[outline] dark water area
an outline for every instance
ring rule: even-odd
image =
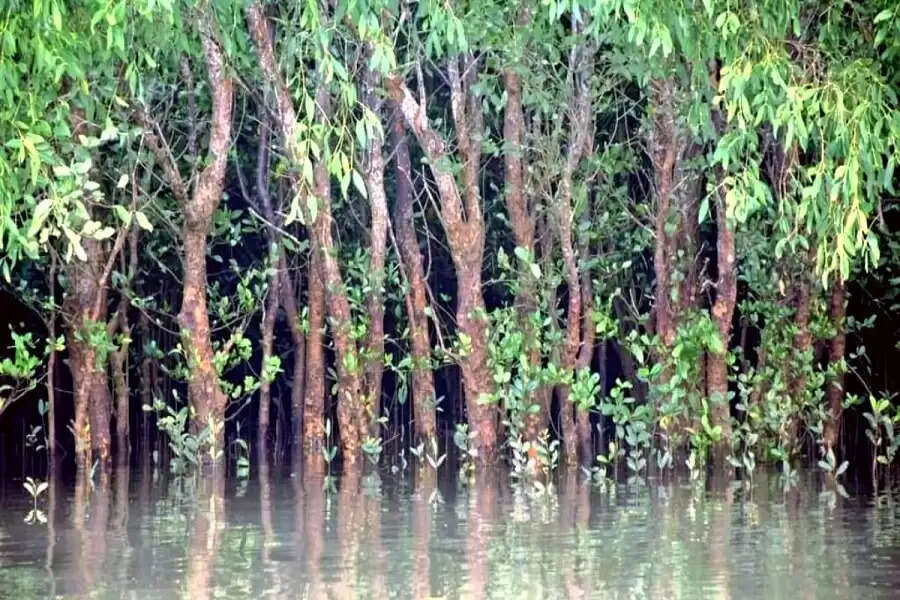
[[[245,483],[214,481],[196,483],[172,481],[157,473],[121,470],[90,484],[53,486],[38,498],[39,513],[31,514],[33,499],[18,482],[7,483],[0,494],[0,598],[630,598],[896,598],[900,592],[900,495],[885,491],[876,497],[843,498],[824,489],[816,473],[803,473],[794,487],[785,492],[778,474],[757,476],[752,485],[737,483],[713,486],[688,480],[611,485],[602,489],[584,484],[581,477],[562,477],[549,491],[511,484],[508,476],[492,474],[467,483],[425,475],[344,477],[327,487],[321,475],[307,473],[296,476],[264,473]]]

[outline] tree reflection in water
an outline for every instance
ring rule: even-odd
[[[435,478],[433,470],[422,469],[404,480],[363,470],[347,474],[326,490],[322,461],[312,460],[286,478],[264,464],[243,490],[219,477],[187,482],[120,469],[69,485],[52,476],[45,503],[47,525],[29,525],[22,521],[31,500],[22,491],[6,490],[0,516],[0,598],[36,597],[232,598],[258,597],[332,599],[381,598],[699,598],[770,597],[774,598],[893,597],[900,564],[900,507],[890,493],[876,499],[829,499],[815,477],[802,478],[796,488],[785,492],[777,475],[756,478],[752,486],[719,480],[609,486],[604,492],[584,484],[580,472],[561,473],[546,494],[531,486],[512,487],[505,473],[486,473],[467,482]]]

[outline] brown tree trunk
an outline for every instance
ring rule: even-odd
[[[590,373],[596,338],[596,334],[593,318],[593,287],[592,274],[589,268],[583,266],[581,274],[581,285],[580,289],[582,300],[581,346],[576,361],[576,370]],[[576,407],[576,431],[578,442],[580,464],[588,467],[594,462],[594,455],[590,411]],[[591,212],[586,210],[580,230],[579,251],[582,257],[586,258],[589,254],[589,226],[591,219]]]
[[[416,101],[400,77],[391,75],[386,82],[389,94],[393,98],[426,155],[439,192],[442,219],[457,277],[457,299],[456,316],[458,332],[463,349],[459,358],[470,430],[476,434],[473,440],[480,463],[489,464],[497,459],[497,409],[481,402],[493,392],[493,384],[487,362],[486,314],[482,292],[481,272],[484,247],[484,228],[478,179],[483,128],[480,100],[470,91],[478,70],[470,56],[466,61],[465,76],[461,77],[457,58],[450,59],[448,69],[451,91],[451,107],[456,128],[459,155],[463,163],[461,178],[464,192],[462,197],[453,174],[445,165],[448,157],[446,143],[432,128],[427,118],[423,98]]]
[[[357,462],[360,454],[361,436],[365,428],[362,395],[362,365],[356,343],[351,334],[351,314],[332,235],[331,196],[330,177],[324,157],[314,165],[314,192],[318,209],[314,220],[311,214],[306,215],[311,226],[312,252],[319,254],[326,292],[326,303],[336,354],[336,366],[338,382],[338,417],[344,465],[349,467]],[[259,58],[259,65],[266,79],[274,90],[277,98],[279,124],[288,157],[295,164],[300,165],[302,156],[296,143],[297,118],[290,95],[278,69],[274,53],[272,38],[261,3],[257,1],[248,4],[247,13],[251,36]],[[331,93],[323,81],[316,92],[316,106],[318,118],[326,122],[331,116]],[[302,188],[297,191],[302,194],[309,191]]]
[[[95,459],[99,460],[103,467],[108,466],[111,456],[110,422],[111,404],[107,374],[107,355],[91,343],[91,336],[99,327],[105,330],[107,315],[107,290],[103,276],[104,253],[99,241],[84,239],[83,244],[87,260],[83,262],[71,262],[67,267],[67,277],[71,286],[64,304],[70,370],[72,375],[75,414],[74,425],[76,463],[81,472],[88,473]]]
[[[427,312],[428,305],[425,276],[414,224],[414,199],[412,194],[411,167],[406,130],[398,106],[392,105],[391,134],[395,157],[395,192],[394,225],[404,274],[407,281],[406,304],[410,335],[410,348],[412,359],[412,406],[417,442],[429,444],[435,438],[436,423],[435,404],[436,399],[431,359],[431,345]]]
[[[369,283],[371,290],[366,300],[369,322],[369,329],[365,344],[365,398],[369,435],[380,438],[380,425],[379,421],[384,363],[384,279],[387,242],[388,216],[387,200],[384,185],[384,157],[382,152],[383,138],[376,133],[373,139],[368,140],[362,156],[363,177],[371,211],[370,228],[370,246]],[[377,97],[376,88],[380,83],[377,73],[365,67],[362,78],[362,102],[382,121],[382,102]]]
[[[294,359],[293,374],[291,386],[291,444],[294,451],[295,464],[299,467],[301,455],[298,451],[303,447],[303,435],[306,359],[306,336],[303,329],[296,301],[295,290],[291,277],[287,269],[287,262],[283,254],[279,258],[279,271],[281,278],[280,290],[282,297],[282,305],[285,311],[294,348]]]
[[[152,374],[151,359],[145,354],[141,360],[140,369],[141,428],[141,439],[140,443],[141,455],[141,462],[149,465],[150,453],[150,411],[143,408],[153,405],[156,382]],[[151,341],[149,325],[149,317],[142,311],[139,318],[140,337],[142,344],[146,347]]]
[[[265,372],[273,354],[274,335],[277,314],[280,303],[280,285],[276,262],[270,275],[267,295],[261,329],[261,351],[262,368],[260,372],[260,383],[257,440],[257,446],[260,453],[268,453],[268,434],[270,423],[271,389],[271,380],[266,376]]]
[[[522,79],[513,67],[503,70],[503,79],[507,100],[504,115],[503,136],[506,149],[504,153],[505,197],[506,206],[516,245],[526,251],[536,260],[535,239],[536,220],[533,209],[529,207],[523,177],[525,121],[522,100]],[[529,364],[536,370],[540,368],[541,358],[540,340],[533,324],[533,317],[538,308],[536,283],[528,265],[520,261],[517,282],[518,286],[515,301],[521,327],[527,342],[526,350]],[[523,421],[525,440],[534,444],[547,428],[550,409],[547,394],[539,392],[529,399],[529,404],[538,406],[537,412],[526,410]],[[523,13],[519,21],[528,18]],[[536,448],[531,453],[536,458]]]
[[[56,430],[56,363],[57,355],[56,346],[57,328],[56,281],[58,264],[56,254],[52,252],[48,282],[51,304],[50,313],[47,319],[47,326],[49,346],[50,351],[48,356],[46,389],[47,395],[47,429],[48,435],[47,450],[49,461],[48,469],[52,475],[56,470],[58,452]],[[52,481],[51,486],[56,484]]]
[[[206,295],[207,275],[206,265],[207,237],[212,225],[212,218],[221,200],[231,136],[233,97],[233,80],[225,64],[221,46],[215,38],[212,9],[203,2],[197,22],[210,85],[211,108],[208,150],[209,159],[205,166],[196,176],[196,182],[190,195],[172,155],[158,137],[158,127],[152,126],[146,114],[140,115],[146,130],[145,139],[162,167],[174,196],[180,203],[184,218],[182,230],[183,274],[182,304],[178,316],[183,348],[188,366],[188,396],[194,410],[190,428],[196,434],[210,426],[212,453],[204,453],[204,457],[220,457],[224,447],[224,416],[227,399],[221,388],[214,360]]]
[[[711,310],[713,320],[717,327],[722,348],[720,352],[708,352],[706,369],[710,422],[713,427],[720,426],[722,433],[720,441],[713,446],[712,457],[714,464],[717,468],[724,468],[731,449],[731,430],[730,407],[728,395],[728,374],[727,355],[737,294],[737,271],[735,241],[733,226],[728,221],[725,192],[719,180],[719,189],[716,196],[717,240],[717,254],[718,276],[716,287],[716,298]]]
[[[828,403],[829,418],[826,422],[824,432],[824,444],[826,452],[830,450],[835,452],[840,436],[843,409],[844,389],[844,360],[846,349],[846,331],[845,318],[846,314],[845,285],[843,281],[837,279],[833,284],[830,301],[830,318],[835,329],[835,333],[830,342],[829,362],[834,374],[829,380],[826,395]]]
[[[654,256],[653,260],[656,290],[653,314],[656,332],[665,348],[671,346],[674,341],[676,328],[671,303],[671,257],[669,253],[671,235],[667,230],[667,225],[672,217],[671,208],[674,183],[674,173],[678,155],[678,137],[675,110],[676,100],[673,80],[654,81],[653,90],[654,113],[651,155],[654,167],[657,203],[654,221]]]
[[[308,319],[309,329],[307,334],[306,353],[303,433],[305,452],[308,457],[320,456],[325,442],[325,417],[324,410],[325,388],[325,357],[324,348],[325,338],[324,334],[325,320],[325,290],[319,252],[310,252],[307,278],[308,286]]]
[[[588,48],[581,46],[573,52],[569,67],[571,75],[569,108],[569,127],[571,135],[560,181],[559,193],[560,197],[556,205],[557,228],[565,272],[568,296],[565,334],[561,358],[561,368],[574,376],[582,340],[582,284],[578,261],[578,251],[573,238],[574,211],[573,177],[581,161],[589,153],[591,144],[590,83],[591,56]],[[563,438],[564,458],[570,466],[578,462],[577,449],[578,434],[573,416],[574,408],[570,400],[570,393],[568,389],[559,394]]]

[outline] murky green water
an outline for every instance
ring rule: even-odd
[[[900,497],[836,499],[822,493],[814,476],[804,477],[794,489],[784,494],[776,477],[759,477],[752,488],[710,489],[688,483],[621,486],[603,492],[564,479],[552,494],[536,495],[512,488],[505,477],[491,477],[472,485],[365,478],[339,481],[335,493],[324,493],[320,477],[270,477],[268,483],[213,485],[192,492],[164,482],[122,473],[89,489],[58,488],[38,502],[48,523],[25,523],[32,500],[24,490],[8,485],[0,501],[0,598],[79,597],[114,598],[615,598],[898,598],[900,589]]]

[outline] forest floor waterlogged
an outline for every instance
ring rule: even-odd
[[[8,484],[0,497],[0,598],[630,598],[890,598],[900,589],[900,494],[843,498],[825,489],[816,473],[804,473],[788,492],[777,474],[758,476],[750,487],[739,482],[718,486],[688,481],[611,485],[603,489],[582,484],[583,477],[563,477],[548,493],[510,484],[508,476],[490,476],[463,485],[453,478],[359,476],[337,480],[332,491],[325,491],[321,476],[259,475],[248,482],[193,486],[122,469],[87,486],[61,486],[38,499],[39,515],[31,515],[33,500],[23,488]]]

